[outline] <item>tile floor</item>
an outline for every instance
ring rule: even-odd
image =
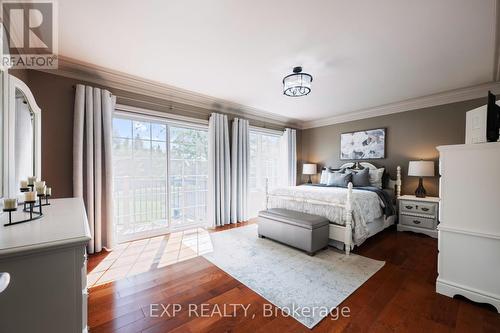
[[[135,275],[166,266],[198,256],[212,251],[212,245],[208,230],[201,228],[196,228],[151,238],[120,244],[115,247],[98,265],[88,272],[87,280],[90,287],[102,284]]]

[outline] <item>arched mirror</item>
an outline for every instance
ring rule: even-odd
[[[0,198],[3,198],[8,192],[8,177],[7,158],[6,158],[8,150],[6,146],[6,139],[8,131],[7,120],[8,102],[7,104],[8,80],[8,75],[3,68],[0,71]]]
[[[24,82],[9,74],[9,175],[9,186],[11,194],[19,194],[20,180],[25,180],[32,176],[41,177],[41,111],[37,104],[30,90]]]

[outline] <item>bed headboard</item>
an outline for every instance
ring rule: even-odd
[[[376,166],[368,162],[349,162],[344,164],[339,168],[351,168],[355,167],[355,169],[361,169],[365,168],[372,169],[378,169]],[[359,168],[360,165],[363,168]]]
[[[396,194],[396,198],[399,198],[401,195],[401,184],[402,186],[401,177],[401,167],[397,165],[396,179],[389,179],[388,186],[390,189],[394,189]],[[376,166],[368,162],[349,162],[344,164],[339,168],[351,168],[355,167],[355,169],[359,169],[359,165],[363,168],[374,169],[378,169]]]

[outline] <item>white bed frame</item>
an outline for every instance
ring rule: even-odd
[[[314,204],[328,205],[336,207],[344,208],[345,214],[344,221],[346,225],[339,225],[330,223],[329,228],[329,239],[344,243],[345,253],[349,255],[355,244],[353,243],[352,236],[353,208],[352,194],[353,192],[353,185],[350,181],[347,188],[347,197],[344,204],[333,203],[325,201],[310,199],[300,199],[283,196],[273,195],[269,194],[267,184],[266,185],[266,210],[268,207],[268,201],[269,197],[289,198],[295,201],[300,200],[303,202]],[[401,167],[397,166],[396,180],[389,180],[389,188],[395,189],[396,199],[401,196]],[[363,168],[376,169],[378,168],[371,163],[365,162],[358,162]],[[353,162],[343,164],[340,168],[351,168],[357,164]],[[392,219],[388,225],[393,224],[395,219],[395,216],[388,217],[384,216],[384,221],[387,222],[387,220]]]

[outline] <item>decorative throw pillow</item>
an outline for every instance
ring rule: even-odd
[[[370,169],[367,168],[360,170],[351,170],[352,178],[352,182],[354,187],[361,187],[370,186],[369,174],[369,170]]]
[[[326,185],[328,181],[328,176],[329,172],[328,169],[323,169],[321,173],[320,182],[320,184],[322,184]]]
[[[385,168],[381,168],[377,169],[370,169],[369,172],[369,179],[371,186],[378,187],[376,188],[382,189],[383,187],[383,178],[385,170]]]
[[[331,172],[329,172],[328,175],[327,185],[329,186],[342,187],[347,187],[348,183],[351,181],[352,177],[353,176],[349,173]]]

